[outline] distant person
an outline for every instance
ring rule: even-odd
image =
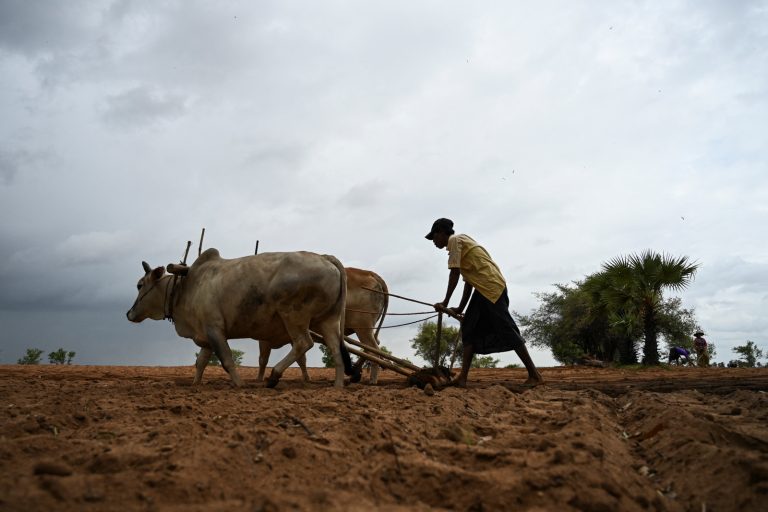
[[[702,331],[698,331],[694,333],[694,342],[693,340],[694,347],[697,357],[697,365],[700,367],[709,367],[709,356],[707,342],[703,337],[704,333]]]
[[[684,364],[688,365],[691,363],[690,356],[690,351],[682,347],[672,347],[669,354],[668,359],[668,363],[670,364],[674,363],[679,364],[682,358]]]
[[[434,305],[436,310],[448,309],[448,304],[461,275],[465,282],[462,296],[459,305],[449,309],[458,316],[467,308],[461,326],[463,349],[461,374],[451,383],[460,387],[465,387],[474,354],[488,354],[514,350],[527,369],[529,375],[524,385],[535,386],[543,383],[543,379],[530,357],[519,329],[509,312],[509,304],[506,282],[499,268],[486,250],[470,237],[464,234],[455,234],[452,220],[441,217],[435,221],[425,238],[432,241],[438,249],[447,249],[449,274],[447,290],[443,301]]]

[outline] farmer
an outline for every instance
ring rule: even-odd
[[[448,309],[448,304],[461,275],[465,282],[462,296],[459,305],[449,310],[460,316],[469,302],[461,327],[463,347],[463,355],[461,373],[452,383],[458,386],[465,387],[474,354],[487,354],[514,350],[527,369],[529,375],[524,385],[535,386],[543,383],[543,379],[530,357],[519,329],[509,312],[506,282],[499,268],[486,250],[470,237],[464,234],[454,234],[453,223],[450,219],[440,218],[435,221],[425,238],[432,241],[438,249],[447,249],[449,274],[447,290],[443,301],[434,305],[437,311]]]
[[[699,367],[709,367],[709,354],[707,348],[707,341],[703,337],[704,333],[700,330],[694,333],[694,342],[693,340],[694,347],[697,357],[697,363]]]
[[[690,364],[690,351],[682,347],[671,347],[668,359],[668,363],[671,364],[672,362],[679,363],[681,358],[683,359],[685,364]]]

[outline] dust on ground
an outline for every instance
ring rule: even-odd
[[[426,510],[763,511],[768,497],[768,369],[660,368],[641,370],[564,367],[542,369],[547,385],[532,389],[523,389],[524,369],[473,369],[469,389],[447,388],[431,396],[390,372],[382,372],[379,385],[355,384],[339,390],[332,387],[333,370],[309,369],[313,382],[304,385],[296,368],[289,369],[275,390],[256,382],[255,368],[240,368],[247,386],[235,390],[221,368],[208,368],[201,386],[192,387],[193,367],[0,366],[0,509],[7,511],[141,511]]]

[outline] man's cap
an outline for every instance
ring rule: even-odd
[[[450,219],[444,218],[439,218],[434,222],[430,231],[425,237],[426,239],[431,240],[436,232],[442,232],[450,234],[454,233],[453,232],[453,223]]]
[[[703,331],[699,330],[694,333],[694,336],[703,336],[705,333]]]

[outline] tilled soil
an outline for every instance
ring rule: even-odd
[[[432,394],[406,386],[404,377],[382,371],[379,385],[355,384],[339,390],[332,387],[333,370],[311,369],[312,383],[302,383],[298,369],[289,369],[275,390],[255,381],[256,369],[240,368],[247,386],[235,390],[221,368],[208,368],[202,385],[192,387],[193,367],[0,366],[0,510],[29,512],[39,510],[74,511],[176,510],[183,511],[384,510],[586,510],[765,511],[768,494],[768,369],[664,368],[634,370],[578,367],[543,368],[546,386],[523,389],[524,369],[472,370],[469,389],[448,388]]]

